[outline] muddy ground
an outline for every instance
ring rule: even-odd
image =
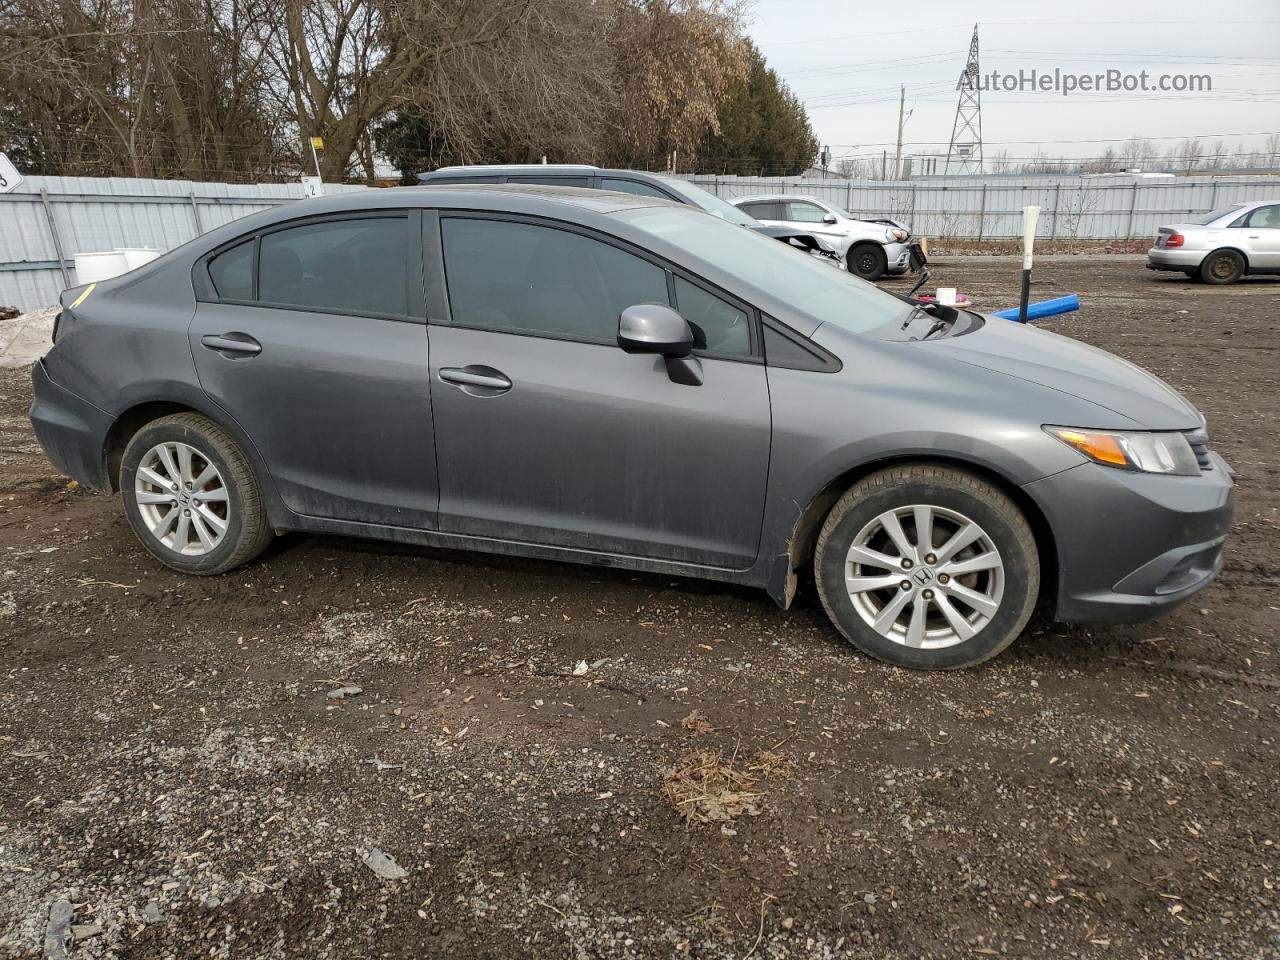
[[[255,564],[219,579],[187,579],[159,567],[135,543],[115,500],[74,489],[44,459],[25,420],[30,388],[25,371],[0,372],[0,957],[56,956],[66,924],[70,957],[592,957],[1272,957],[1280,955],[1279,765],[1280,455],[1280,282],[1260,279],[1221,289],[1145,272],[1139,259],[1048,259],[1037,265],[1035,298],[1079,292],[1085,309],[1045,325],[1120,353],[1165,377],[1208,413],[1215,445],[1240,472],[1237,519],[1220,582],[1165,620],[1133,627],[1037,627],[998,660],[973,671],[932,675],[889,668],[857,654],[826,624],[810,584],[788,614],[760,593],[708,583],[322,537],[284,536]],[[689,824],[662,793],[666,771],[691,749],[717,750],[744,778],[734,820]],[[1013,304],[1020,270],[1013,258],[937,261],[934,282],[957,285],[986,308]]]

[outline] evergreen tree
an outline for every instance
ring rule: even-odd
[[[819,145],[803,106],[773,69],[768,67],[758,49],[748,42],[748,68],[745,77],[735,83],[720,105],[718,116],[720,132],[706,136],[700,155],[699,172],[731,174],[792,176],[801,173],[815,162]]]

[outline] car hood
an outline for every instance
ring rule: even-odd
[[[1100,349],[1060,335],[996,317],[985,316],[983,325],[964,335],[919,342],[919,346],[933,347],[964,363],[1042,385],[1102,407],[1152,430],[1187,430],[1202,426],[1203,416],[1173,388],[1136,365]],[[1085,427],[1105,427],[1105,423],[1069,425]]]

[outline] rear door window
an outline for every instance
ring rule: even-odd
[[[1274,205],[1269,205],[1257,208],[1247,215],[1246,226],[1250,228],[1280,228],[1280,206]]]
[[[407,217],[401,216],[345,219],[310,223],[265,234],[260,240],[258,298],[259,302],[331,312],[397,316],[408,315],[408,255],[412,246]]]
[[[557,186],[590,187],[590,179],[585,176],[512,176],[508,178],[508,183],[535,184]]]

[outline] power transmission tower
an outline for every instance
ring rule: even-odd
[[[975,24],[966,64],[958,82],[959,98],[944,173],[949,175],[954,162],[958,173],[981,173],[983,165],[979,79],[979,46],[978,25]]]
[[[902,156],[903,136],[905,123],[914,111],[905,111],[905,85],[902,85],[900,91],[899,113],[895,156],[894,179],[902,179]]]

